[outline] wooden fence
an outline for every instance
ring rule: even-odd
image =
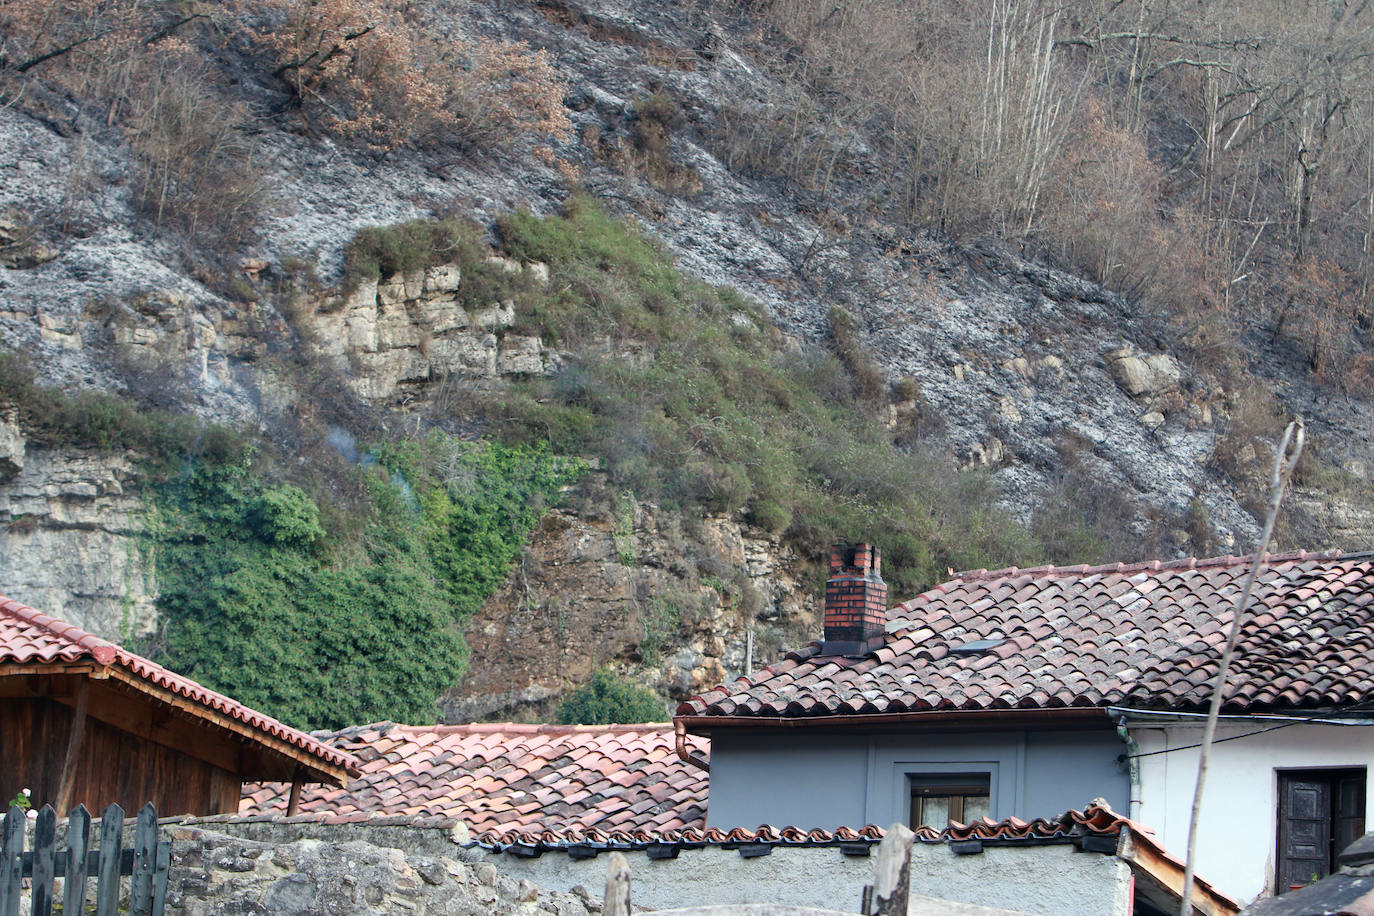
[[[44,805],[33,821],[33,850],[25,852],[27,826],[30,819],[20,807],[10,807],[0,830],[0,916],[19,916],[22,895],[27,890],[32,916],[52,916],[55,900],[55,879],[63,878],[61,914],[86,914],[88,878],[95,877],[94,916],[115,916],[120,910],[120,876],[131,876],[127,913],[131,916],[161,916],[165,902],[171,846],[170,841],[158,839],[156,811],[150,802],[139,812],[132,850],[121,849],[125,813],[120,806],[112,804],[102,812],[98,849],[91,849],[92,817],[83,804],[69,814],[65,848],[57,849],[57,814],[50,805]]]

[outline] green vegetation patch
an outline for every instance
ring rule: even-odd
[[[619,680],[606,668],[597,671],[589,683],[568,693],[558,708],[557,716],[559,724],[578,725],[623,724],[667,721],[668,717],[663,700],[651,691]]]
[[[357,470],[365,489],[360,541],[326,531],[318,503],[293,484],[271,484],[248,464],[198,465],[155,486],[158,525],[151,536],[156,553],[160,611],[168,629],[161,655],[170,667],[301,728],[332,728],[382,719],[421,723],[435,720],[435,697],[461,680],[468,656],[460,625],[499,587],[534,524],[576,468],[539,449],[473,445],[435,433],[426,439],[383,446],[378,464]]]
[[[434,432],[422,441],[408,440],[381,449],[380,463],[403,477],[417,507],[421,536],[456,616],[463,621],[475,613],[503,582],[533,528],[562,488],[576,479],[585,470],[582,461],[557,458],[542,446],[488,444],[480,447]]]
[[[453,220],[417,220],[393,225],[367,227],[360,229],[345,248],[343,270],[345,290],[353,290],[361,283],[442,264],[460,262],[473,263],[477,261],[477,230],[470,224]]]
[[[34,371],[26,358],[10,350],[0,350],[0,405],[12,408],[27,439],[35,445],[53,447],[69,446],[107,450],[134,450],[158,466],[194,454],[219,463],[240,459],[248,446],[248,437],[226,427],[205,423],[194,416],[142,409],[124,397],[85,389],[74,394],[37,384]]]
[[[158,607],[167,630],[161,658],[169,667],[298,727],[331,728],[384,718],[423,722],[434,721],[436,694],[459,680],[466,666],[466,646],[418,530],[418,520],[397,489],[383,475],[366,475],[370,502],[360,550],[347,557],[332,549],[313,500],[293,485],[270,486],[245,464],[195,467],[155,488],[158,524],[152,533],[159,583]]]
[[[614,488],[663,505],[722,513],[741,512],[754,523],[783,534],[805,556],[818,558],[832,541],[868,540],[882,546],[885,573],[896,595],[905,596],[944,578],[947,567],[965,568],[1031,562],[1043,553],[1033,536],[995,507],[997,493],[987,474],[961,473],[945,460],[897,448],[875,414],[882,379],[859,355],[855,326],[842,312],[834,316],[833,352],[789,350],[777,328],[756,306],[733,293],[683,276],[665,253],[630,222],[609,216],[592,199],[574,196],[561,216],[542,218],[520,212],[499,221],[503,248],[514,257],[550,264],[550,286],[515,296],[518,324],[579,354],[550,379],[533,379],[492,396],[487,414],[507,442],[547,443],[555,453],[596,455],[609,473]]]

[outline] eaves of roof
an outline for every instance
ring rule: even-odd
[[[354,757],[136,654],[70,624],[0,595],[0,678],[67,674],[80,675],[96,680],[112,680],[152,700],[258,745],[263,751],[292,761],[302,780],[342,785],[350,774],[357,774],[358,762]]]
[[[683,725],[688,733],[706,735],[714,729],[753,729],[761,727],[791,728],[860,729],[866,731],[887,726],[958,726],[973,728],[983,724],[1026,726],[1040,725],[1056,728],[1110,724],[1111,718],[1104,707],[1085,706],[1081,707],[961,709],[936,709],[895,713],[876,713],[843,715],[769,716],[678,715],[674,721]]]

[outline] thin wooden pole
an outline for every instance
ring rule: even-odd
[[[170,862],[171,846],[171,840],[163,840],[158,843],[157,849],[152,912],[155,916],[160,916],[164,911],[168,882]]]
[[[299,813],[302,789],[302,776],[299,766],[293,773],[287,810],[287,816],[294,816]]]
[[[1180,916],[1192,916],[1192,899],[1195,869],[1196,843],[1208,763],[1226,682],[1245,614],[1248,610],[1254,583],[1264,562],[1286,486],[1300,457],[1305,440],[1305,425],[1299,419],[1289,424],[1276,451],[1271,476],[1271,497],[1255,559],[1247,575],[1235,606],[1233,619],[1222,654],[1218,671],[1213,687],[1210,706],[1199,750],[1198,770],[1190,817],[1184,879],[1179,910]],[[1294,447],[1289,455],[1290,441]]]
[[[602,916],[631,916],[630,873],[628,862],[623,854],[613,851],[609,859]]]
[[[62,773],[61,782],[54,806],[57,811],[69,811],[72,805],[76,774],[79,763],[81,750],[84,739],[89,693],[89,680],[82,676],[77,688],[75,708]]]
[[[914,833],[902,823],[894,823],[888,830],[879,847],[872,907],[872,916],[906,916],[908,909],[911,857]]]

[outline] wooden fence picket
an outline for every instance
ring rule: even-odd
[[[31,916],[52,916],[54,879],[56,875],[55,862],[56,829],[57,815],[51,805],[45,804],[38,812],[35,824],[34,846],[32,857]]]
[[[18,916],[22,877],[25,819],[24,811],[12,805],[3,820],[3,837],[0,841],[0,866],[4,869],[0,874],[0,916]]]
[[[118,804],[111,804],[102,813],[101,839],[97,872],[96,916],[116,916],[119,893],[119,880],[124,811]]]
[[[84,913],[87,876],[87,858],[89,847],[91,823],[91,815],[83,803],[69,814],[65,868],[63,914]]]
[[[154,873],[157,854],[157,828],[156,813],[152,804],[147,802],[138,815],[134,844],[134,854],[132,871],[130,916],[152,916]]]

